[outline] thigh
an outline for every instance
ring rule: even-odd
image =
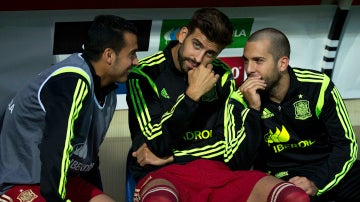
[[[181,201],[193,202],[204,201],[246,201],[254,186],[258,181],[260,179],[266,175],[266,174],[255,171],[231,171],[224,163],[208,160],[201,159],[182,165],[169,165],[157,171],[150,173],[138,183],[135,192],[134,197],[141,197],[142,188],[148,187],[148,184],[157,179],[165,179],[175,186],[176,190],[179,195]]]
[[[79,177],[74,177],[70,179],[69,179],[67,183],[66,188],[67,192],[66,197],[72,201],[81,202],[87,202],[89,201],[96,196],[103,194],[104,194],[103,191],[98,188],[94,185]]]
[[[94,197],[103,194],[103,192],[95,186],[86,181],[79,177],[75,177],[68,180],[66,187],[67,195],[66,193],[66,198],[70,199],[77,202],[87,202]],[[47,202],[44,198],[40,193],[40,185],[36,184],[37,185],[17,185],[13,187],[0,196],[0,202],[8,202],[6,201],[21,202],[27,201],[36,202]]]
[[[21,202],[25,201],[38,202],[46,202],[46,200],[41,196],[40,191],[40,185],[17,185],[15,186],[14,186],[3,194],[3,195],[0,196],[0,201],[3,202]]]
[[[342,202],[359,202],[360,200],[360,162],[356,161],[350,170],[340,182],[332,189],[328,191],[320,196],[315,196],[311,197],[311,202],[327,202],[331,201]]]
[[[360,161],[357,160],[354,164],[350,170],[346,175],[338,184],[333,191],[331,191],[332,195],[336,195],[334,196],[339,199],[336,201],[356,201],[360,201]]]
[[[254,170],[242,170],[240,171],[234,171],[228,174],[228,176],[224,176],[220,171],[219,174],[219,178],[223,178],[223,184],[217,187],[213,187],[213,192],[210,198],[212,201],[216,202],[220,201],[225,202],[229,202],[238,201],[236,202],[248,201],[252,198],[254,198],[250,196],[261,194],[266,191],[269,192],[273,187],[267,187],[269,183],[261,183],[268,177],[274,178],[277,183],[282,180],[270,176],[262,172]],[[250,200],[253,201],[260,201],[258,200]],[[273,183],[269,185],[274,185]]]
[[[181,201],[193,202],[202,201],[207,201],[204,196],[208,196],[210,192],[206,187],[201,185],[205,183],[203,175],[208,175],[209,173],[203,169],[206,164],[210,167],[211,161],[207,162],[202,160],[197,160],[190,163],[182,164],[183,165],[174,164],[168,165],[158,170],[151,172],[138,182],[134,194],[134,201],[140,201],[142,197],[143,193],[155,186],[160,186],[162,185],[167,186],[174,187],[177,194]],[[197,165],[197,168],[195,169],[194,165]],[[204,198],[200,201],[199,198]],[[197,197],[190,197],[195,196]],[[208,178],[205,179],[208,180]]]

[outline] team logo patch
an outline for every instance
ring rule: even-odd
[[[299,100],[293,104],[295,109],[295,119],[304,120],[308,118],[312,117],[312,115],[310,111],[309,105],[309,101],[305,100]]]
[[[161,91],[162,98],[163,96],[164,98],[169,99],[170,97],[167,92],[165,88],[164,87]]]
[[[261,118],[262,119],[267,119],[273,117],[274,115],[269,109],[265,108],[264,109],[262,113]]]
[[[31,202],[37,198],[38,198],[38,195],[37,195],[30,189],[26,190],[25,190],[20,193],[17,197],[17,199],[21,202]]]
[[[206,102],[210,102],[215,100],[218,99],[217,92],[216,93],[216,89],[214,86],[211,90],[204,95],[202,96],[201,100]]]

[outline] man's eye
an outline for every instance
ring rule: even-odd
[[[212,58],[216,57],[216,54],[214,53],[209,52],[207,53],[206,53],[208,57]]]
[[[132,53],[130,54],[130,58],[133,59],[137,58],[137,55],[135,51],[134,53]]]
[[[200,44],[196,43],[193,43],[194,48],[199,49],[200,48]]]

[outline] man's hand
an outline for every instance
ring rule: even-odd
[[[219,78],[219,75],[214,73],[212,64],[207,64],[209,65],[205,66],[201,63],[198,67],[188,71],[188,81],[189,85],[187,91],[186,89],[186,94],[192,99],[195,101],[199,101],[201,97],[202,96],[213,88]]]
[[[248,77],[239,88],[241,93],[244,95],[245,100],[246,100],[249,107],[255,109],[259,111],[260,110],[261,104],[260,96],[258,92],[260,90],[265,90],[266,86],[266,85],[265,81],[258,76],[254,76],[252,77]]]
[[[141,165],[140,166],[152,165],[157,166],[161,166],[174,161],[173,156],[168,157],[164,158],[160,158],[154,155],[144,142],[144,144],[140,147],[139,146],[138,150],[132,153],[132,156],[137,158],[137,162]]]
[[[316,192],[317,194],[318,189],[313,181],[311,181],[305,177],[302,177],[296,176],[290,179],[289,178],[289,182],[294,184],[296,186],[304,190],[308,195],[315,196]]]

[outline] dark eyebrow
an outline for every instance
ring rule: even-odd
[[[198,43],[201,47],[205,46],[196,38],[193,38],[192,41]]]
[[[257,61],[265,58],[263,57],[254,57],[253,60]]]
[[[213,55],[217,56],[219,53],[213,50],[210,50],[206,52],[209,53]]]
[[[249,59],[256,61],[263,59],[266,59],[263,57],[259,57],[261,56],[256,57],[248,58],[247,57],[243,55],[242,58],[245,60],[251,60]]]
[[[197,38],[193,38],[192,41],[198,43],[201,48],[205,47],[204,46]],[[216,56],[220,53],[214,50],[209,50],[206,52],[214,55]]]

